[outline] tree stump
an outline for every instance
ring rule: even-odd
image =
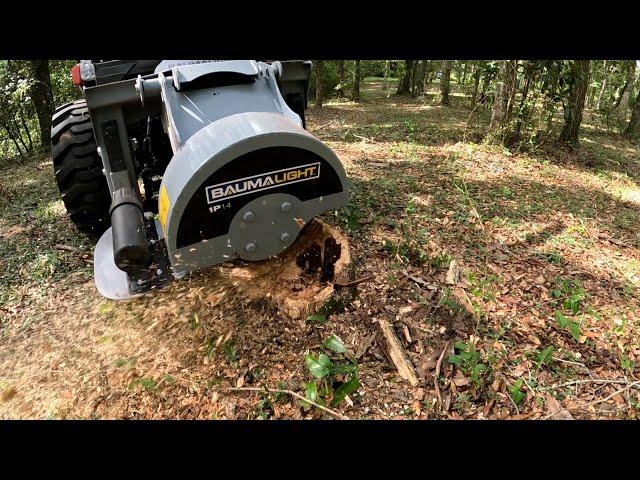
[[[305,225],[294,244],[280,255],[271,259],[259,262],[249,262],[238,265],[224,265],[220,267],[221,288],[217,291],[233,290],[233,296],[242,301],[262,300],[277,308],[280,313],[294,319],[314,314],[329,298],[334,291],[334,281],[347,281],[351,262],[348,239],[335,228],[317,219],[313,219]]]

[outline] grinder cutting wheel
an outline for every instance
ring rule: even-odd
[[[96,288],[107,298],[126,298],[164,284],[189,272],[237,258],[261,261],[283,252],[294,242],[303,226],[318,214],[344,205],[348,199],[344,169],[333,151],[305,130],[304,114],[311,63],[307,61],[276,62],[238,61],[82,61],[71,71],[75,83],[83,87],[85,99],[59,107],[53,116],[52,153],[56,178],[70,218],[82,232],[102,234],[93,254]]]

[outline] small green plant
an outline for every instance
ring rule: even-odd
[[[61,262],[54,252],[39,253],[31,263],[30,262],[29,270],[31,277],[37,280],[43,280],[54,275],[55,271]]]
[[[536,355],[537,369],[538,369],[544,364],[549,364],[553,361],[554,346],[549,346]]]
[[[505,198],[509,198],[513,196],[513,192],[508,186],[504,186],[500,188],[499,192],[500,196]]]
[[[147,377],[142,377],[132,381],[129,388],[133,388],[138,385],[149,391],[153,391],[156,389],[157,385],[156,381],[151,378]]]
[[[265,420],[270,419],[274,412],[273,405],[267,393],[261,393],[262,397],[260,401],[256,405],[256,418],[259,420]]]
[[[483,277],[477,275],[472,272],[467,272],[467,280],[472,288],[471,292],[475,297],[480,298],[485,301],[490,301],[495,299],[498,285],[501,278],[494,274],[490,274]]]
[[[404,120],[404,126],[407,131],[407,132],[409,139],[411,139],[416,131],[416,126],[414,122],[410,120]]]
[[[576,322],[571,320],[561,312],[557,311],[555,317],[560,328],[564,329],[566,328],[570,333],[573,338],[578,342],[580,338],[580,325]]]
[[[130,366],[134,363],[134,359],[132,358],[120,358],[115,361],[114,364],[116,368],[121,368],[126,366]]]
[[[635,364],[629,357],[625,355],[621,355],[620,360],[620,364],[622,369],[628,372],[632,372],[634,370]]]
[[[337,214],[337,218],[344,224],[349,232],[355,232],[359,231],[362,227],[360,221],[364,216],[360,210],[354,206],[350,204],[338,210]]]
[[[335,335],[330,335],[323,344],[324,352],[318,355],[308,354],[305,358],[306,365],[314,379],[305,385],[305,396],[309,401],[324,405],[330,400],[330,406],[337,406],[344,400],[346,396],[356,391],[360,387],[356,360],[350,357],[341,339]],[[306,409],[311,408],[312,404],[307,403],[302,406]],[[330,358],[328,354],[333,354],[334,358]]]
[[[446,253],[441,253],[434,256],[430,257],[429,262],[432,268],[438,271],[448,266],[453,258],[450,254]]]
[[[396,254],[407,264],[410,264],[414,266],[421,266],[429,260],[427,253],[419,246],[415,246],[411,243],[407,241],[403,241],[397,244],[389,240],[383,240],[382,249],[394,258]]]
[[[480,388],[484,385],[485,375],[488,369],[486,365],[482,361],[481,354],[471,342],[456,342],[454,346],[457,353],[448,357],[448,362],[455,365],[466,375],[470,378],[471,382],[476,388]]]
[[[564,263],[564,261],[563,256],[559,253],[552,251],[550,252],[543,252],[541,255],[550,263],[556,265],[560,265]]]
[[[521,391],[524,384],[524,379],[520,378],[512,385],[507,387],[512,400],[515,405],[520,405],[526,397],[526,392]]]
[[[579,314],[587,296],[580,282],[577,280],[569,278],[570,279],[560,279],[556,281],[556,287],[551,292],[553,297],[557,299],[565,310],[569,311],[574,315]]]
[[[312,323],[316,323],[323,324],[327,322],[327,319],[325,315],[318,314],[314,314],[307,317],[307,321]]]
[[[222,344],[222,351],[226,359],[230,363],[235,363],[237,360],[237,349],[235,346],[235,342],[233,339],[229,339]]]

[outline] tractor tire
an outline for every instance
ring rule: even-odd
[[[98,152],[91,121],[85,100],[78,100],[61,106],[56,109],[52,118],[51,141],[51,153],[56,181],[68,214],[78,230],[90,235],[100,235],[110,226],[109,211],[111,198],[106,179],[102,172],[103,164]]]

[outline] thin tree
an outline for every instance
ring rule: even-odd
[[[388,85],[389,67],[389,60],[386,60],[385,62],[384,69],[384,73],[383,90],[386,90]]]
[[[360,101],[360,60],[355,60],[354,69],[354,74],[352,92],[352,99],[355,103]]]
[[[40,140],[43,151],[50,151],[50,141],[51,121],[54,109],[53,106],[53,96],[50,78],[49,64],[48,60],[35,60],[30,62],[30,71],[33,81],[30,92],[38,120],[40,132]]]
[[[442,75],[440,83],[440,104],[445,105],[450,105],[450,80],[452,64],[452,61],[446,60],[443,65]]]
[[[344,84],[345,80],[344,75],[344,65],[345,61],[343,60],[338,60],[337,64],[338,78],[338,88],[336,89],[336,93],[339,98],[343,98],[344,96]]]
[[[640,139],[640,91],[636,98],[632,111],[631,118],[628,124],[623,133],[626,138],[633,139]]]
[[[321,109],[323,102],[323,69],[324,65],[322,60],[318,60],[315,62],[316,68],[315,72],[316,76],[316,91],[315,106]]]
[[[410,91],[411,95],[415,96],[416,95],[417,83],[417,76],[419,68],[419,61],[414,61],[412,71],[411,82]]]
[[[425,60],[424,63],[425,67],[423,72],[422,81],[422,86],[421,90],[423,93],[427,91],[427,87],[430,83],[430,78],[431,72],[433,69],[433,61],[427,60]]]
[[[476,62],[474,65],[473,79],[474,83],[471,100],[471,109],[475,108],[478,98],[478,93],[480,81],[482,70],[482,66],[480,62]]]
[[[598,96],[597,97],[595,108],[596,110],[600,110],[602,106],[602,102],[607,85],[609,74],[611,70],[610,66],[607,65],[608,61],[605,59],[603,66],[603,78]]]
[[[562,142],[572,146],[577,146],[579,139],[579,131],[581,123],[590,74],[590,60],[578,60],[571,63],[571,73],[569,97],[567,103],[563,105],[565,122],[559,140]]]

